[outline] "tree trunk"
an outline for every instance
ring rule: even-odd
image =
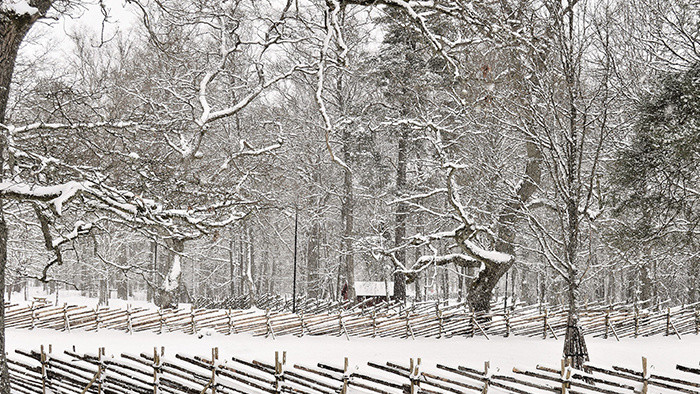
[[[240,279],[239,282],[239,294],[243,295],[245,292],[245,284],[246,262],[245,264],[246,257],[244,240],[244,236],[245,228],[242,224],[241,229],[239,236],[239,246],[238,255]]]
[[[7,258],[7,252],[8,230],[4,215],[4,208],[2,200],[0,200],[0,363],[1,367],[0,376],[0,393],[5,394],[10,394],[10,385],[5,348],[5,331],[4,327],[5,317],[5,303],[4,296],[5,278]],[[5,143],[0,148],[0,157],[4,157]],[[4,159],[0,159],[0,169],[4,163]]]
[[[654,288],[651,271],[650,263],[647,259],[640,264],[639,268],[640,284],[639,282],[640,290],[640,301],[646,301],[654,299]]]
[[[690,303],[694,303],[698,301],[700,297],[700,291],[699,287],[700,283],[700,258],[696,256],[691,260],[688,278],[689,283],[688,290],[689,288],[688,301]]]
[[[310,218],[311,222],[311,226],[307,241],[306,251],[307,283],[307,295],[311,298],[319,298],[322,284],[320,278],[320,246],[321,234],[320,217],[322,213],[321,208],[321,196],[314,196],[309,199],[310,210],[312,213]],[[316,163],[313,170],[314,186],[322,184],[320,165]]]
[[[353,173],[347,168],[344,171],[343,198],[341,212],[342,222],[344,226],[342,240],[342,248],[341,252],[344,260],[345,276],[347,287],[347,296],[349,300],[355,300],[355,293],[354,253],[353,249],[354,211]],[[349,127],[345,127],[343,134],[343,159],[346,164],[350,164],[352,149],[351,142],[351,132]]]
[[[99,285],[99,296],[98,305],[103,306],[109,306],[109,273],[107,273],[105,279],[101,279]]]
[[[418,303],[422,301],[421,286],[421,273],[416,273],[413,280],[414,282],[415,299]],[[422,252],[421,248],[416,247],[415,249],[414,258],[416,262],[421,256],[421,252]],[[418,223],[416,232],[422,233],[423,229]],[[420,214],[416,215],[419,222],[420,222]]]
[[[402,127],[399,132],[398,139],[398,150],[396,180],[396,190],[397,196],[401,197],[405,191],[406,187],[406,180],[407,160],[408,154],[407,149],[408,130],[406,127]],[[397,246],[403,243],[406,235],[406,226],[408,206],[404,203],[399,201],[396,206],[396,215],[395,213],[396,222],[394,243]],[[405,300],[406,296],[406,279],[404,273],[398,271],[394,273],[394,297],[398,300]],[[395,256],[399,263],[406,265],[406,251],[402,248],[396,251]]]
[[[6,11],[0,12],[0,125],[5,123],[11,83],[19,47],[27,33],[36,21],[47,12],[51,4],[49,0],[35,0],[30,4],[38,9],[38,13],[31,15],[26,14],[19,16]],[[0,394],[10,394],[10,384],[5,347],[5,312],[4,307],[5,299],[5,277],[7,262],[7,252],[9,233],[4,214],[4,203],[0,198]],[[0,141],[0,182],[5,181],[4,165],[8,147],[8,142],[3,132]]]
[[[273,250],[273,256],[271,259],[270,263],[271,275],[270,282],[270,286],[269,290],[270,294],[275,294],[276,289],[277,269],[278,266],[277,259],[274,257],[279,255],[279,251],[277,247]]]
[[[236,293],[235,288],[236,288],[235,277],[235,273],[234,250],[235,245],[234,241],[233,234],[232,232],[229,242],[229,297],[233,297]]]
[[[568,298],[569,304],[569,312],[567,322],[567,326],[563,353],[565,358],[571,358],[571,367],[582,370],[585,362],[589,361],[589,357],[585,340],[578,316],[577,303],[578,294],[577,275],[576,270],[569,270],[569,276],[567,280],[569,284]]]
[[[614,271],[611,270],[608,274],[606,290],[606,303],[611,304],[615,303],[616,299],[616,288],[615,283],[616,279],[615,278]]]
[[[517,191],[517,197],[508,202],[499,214],[497,224],[498,234],[494,250],[514,256],[515,252],[514,244],[517,232],[516,228],[522,205],[529,200],[536,190],[541,179],[541,165],[543,158],[542,152],[534,142],[528,140],[526,147],[528,160],[522,181]],[[467,296],[468,302],[475,311],[490,311],[491,301],[493,291],[502,277],[513,266],[514,260],[508,263],[494,264],[487,264],[472,283]]]
[[[320,231],[320,227],[315,214],[312,219],[311,230],[308,236],[306,249],[307,269],[307,293],[310,298],[315,298],[319,297],[321,283],[319,274],[320,266],[319,245]]]
[[[577,306],[579,286],[579,261],[578,256],[580,228],[580,216],[579,212],[581,185],[579,158],[580,151],[579,140],[580,136],[578,128],[578,110],[576,104],[577,93],[575,84],[576,80],[576,71],[573,56],[573,45],[574,13],[571,9],[568,14],[568,30],[563,36],[565,40],[562,49],[564,53],[563,69],[566,80],[568,95],[568,133],[564,147],[566,162],[564,185],[564,201],[566,209],[566,224],[564,240],[565,250],[565,261],[568,265],[567,278],[569,304],[568,319],[564,348],[563,352],[565,357],[572,359],[572,368],[583,369],[583,364],[589,360],[587,349],[581,328],[579,324]]]
[[[158,305],[163,308],[177,308],[180,298],[182,280],[182,266],[181,255],[184,251],[184,240],[180,239],[172,239],[172,248],[173,250],[170,255],[170,260],[168,272],[160,290],[161,296]]]
[[[254,254],[253,244],[250,226],[246,226],[247,259],[247,263],[245,273],[245,281],[247,293],[250,299],[253,304],[255,303],[255,292],[256,288],[253,274],[255,269]]]
[[[150,283],[147,283],[147,301],[155,303],[156,288],[157,278],[157,262],[158,256],[157,243],[154,239],[150,244],[151,264],[151,268]]]
[[[117,299],[128,300],[128,282],[127,278],[123,272],[118,272],[116,280],[117,280]],[[119,256],[118,261],[120,266],[124,267],[128,265],[127,247],[126,244],[122,244],[120,248]]]

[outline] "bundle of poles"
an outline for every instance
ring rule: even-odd
[[[78,353],[74,349],[54,353],[50,347],[43,346],[35,350],[17,350],[8,359],[13,392],[28,394],[83,394],[87,393],[108,394],[138,393],[142,394],[179,393],[197,394],[234,393],[364,393],[405,394],[430,393],[510,393],[525,394],[548,393],[604,393],[613,394],[636,393],[700,393],[700,368],[677,364],[675,374],[651,373],[652,367],[644,357],[640,365],[633,367],[586,365],[583,371],[572,369],[566,359],[554,367],[537,365],[533,370],[514,368],[508,371],[500,371],[485,361],[483,368],[436,363],[428,366],[419,358],[395,362],[378,360],[351,367],[346,356],[341,363],[334,365],[319,363],[312,365],[288,363],[286,352],[277,352],[266,361],[250,360],[221,354],[217,347],[204,354],[166,354],[164,347],[138,354],[123,353],[116,355],[107,354],[101,346],[96,353]]]
[[[23,306],[6,304],[5,327],[27,329],[41,328],[66,331],[77,330],[97,331],[105,329],[129,332],[181,332],[196,334],[206,330],[223,334],[249,333],[273,338],[283,335],[333,335],[347,337],[390,337],[401,338],[432,337],[469,337],[516,336],[558,338],[565,334],[568,312],[566,308],[541,305],[519,306],[487,313],[471,311],[463,304],[422,303],[398,307],[394,304],[363,305],[336,312],[311,313],[248,309],[220,309],[188,308],[176,309],[87,307],[83,305],[53,305],[46,301]],[[700,333],[700,303],[654,310],[624,306],[591,304],[579,309],[579,319],[585,335],[610,339],[645,337],[659,335],[682,337]]]

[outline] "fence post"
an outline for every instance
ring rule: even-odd
[[[36,311],[34,305],[34,301],[32,301],[31,308],[31,329],[34,329],[35,327]]]
[[[95,316],[95,332],[98,332],[99,330],[100,325],[99,306],[96,306],[94,310]]]
[[[126,309],[127,326],[126,327],[127,333],[132,334],[133,334],[132,318],[132,314],[130,306],[130,304],[127,304]]]
[[[192,304],[190,313],[191,323],[192,334],[196,336],[197,330],[195,316],[195,311],[194,304],[193,306]]]
[[[232,317],[232,312],[230,308],[226,311],[227,319],[228,335],[231,335],[233,330]]]
[[[70,323],[67,312],[67,303],[64,303],[63,310],[64,330],[68,332],[70,332]]]
[[[164,322],[162,306],[158,309],[159,321],[159,332],[157,333],[162,334],[163,332],[164,326]]]
[[[284,379],[283,375],[283,371],[282,364],[279,359],[279,351],[275,351],[275,393],[282,393],[282,383]],[[286,358],[286,352],[284,352],[283,358]]]
[[[700,334],[700,315],[697,309],[694,311],[695,321],[695,333],[696,335]]]
[[[505,315],[505,320],[506,328],[505,337],[509,337],[510,333],[511,326],[510,323],[510,314],[508,310],[506,310]]]
[[[610,319],[610,310],[609,308],[606,312],[605,317],[605,328],[604,339],[608,339],[609,335]]]
[[[634,324],[634,337],[636,338],[638,337],[639,329],[639,312],[637,306],[635,305]]]
[[[49,357],[51,350],[51,345],[49,345],[49,354],[45,353],[44,346],[45,345],[41,345],[40,349],[41,353],[41,370],[42,390],[42,394],[47,394],[46,388],[48,381],[47,370],[47,366],[49,361]]]
[[[547,337],[548,311],[547,307],[546,309],[545,307],[544,314],[543,333],[543,339],[546,339]]]
[[[567,394],[570,385],[571,371],[570,364],[571,366],[571,358],[567,359],[561,359],[561,382],[562,380],[561,393],[563,394]]]
[[[97,376],[98,390],[98,394],[102,394],[102,389],[104,378],[103,373],[106,368],[106,366],[104,362],[103,357],[105,354],[105,349],[106,348],[102,347],[98,349],[98,369]]]
[[[271,335],[274,340],[275,338],[275,336],[273,328],[270,321],[270,310],[268,309],[265,314],[266,318],[266,323],[267,331],[265,337],[267,337]]]
[[[341,394],[347,394],[349,381],[348,368],[348,359],[346,356],[344,359],[344,366],[342,379],[343,381],[343,385],[341,390]]]
[[[488,393],[489,386],[490,380],[490,361],[485,361],[484,366],[484,375],[485,379],[484,382],[484,386],[482,392],[484,394]]]
[[[475,322],[475,313],[473,312],[471,313],[470,326],[471,326],[470,337],[472,337],[472,339],[475,335],[475,329],[476,331]]]
[[[303,337],[305,333],[305,324],[304,317],[303,313],[299,313],[298,316],[300,320],[300,327],[301,331],[300,333],[300,337]]]
[[[377,327],[376,320],[376,309],[373,309],[372,312],[372,337],[376,337],[376,331]]]
[[[212,367],[211,390],[211,394],[216,394],[216,389],[217,385],[216,381],[217,365],[219,356],[218,347],[216,347],[212,349],[212,359],[211,363]]]
[[[668,336],[670,335],[670,313],[670,308],[667,308],[666,321],[666,326],[665,335]]]
[[[647,364],[647,359],[646,357],[642,357],[643,377],[642,375],[643,381],[642,394],[647,394],[648,392],[648,384],[649,374]]]
[[[153,394],[159,394],[160,380],[162,369],[161,357],[164,353],[164,348],[161,348],[161,352],[159,353],[157,347],[154,347],[153,353],[154,355],[153,359],[154,361],[152,366],[153,368]]]

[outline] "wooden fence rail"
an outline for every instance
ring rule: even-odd
[[[675,374],[651,373],[651,366],[644,357],[639,366],[609,367],[587,364],[584,371],[572,369],[564,359],[557,368],[538,365],[533,369],[513,368],[509,371],[492,370],[489,362],[485,362],[483,368],[442,364],[426,367],[421,358],[412,358],[403,362],[375,361],[350,369],[347,357],[337,366],[320,363],[314,365],[288,364],[286,352],[275,352],[273,363],[222,355],[216,347],[206,356],[181,354],[167,355],[164,348],[154,348],[152,353],[107,355],[104,348],[99,348],[96,354],[84,354],[73,351],[54,353],[43,346],[37,351],[18,350],[8,358],[12,392],[24,394],[47,394],[51,393],[72,394],[118,394],[137,393],[141,394],[274,393],[299,393],[322,394],[358,392],[393,394],[441,393],[508,393],[527,394],[550,393],[600,393],[615,394],[638,393],[700,393],[700,368],[677,365]]]
[[[213,332],[225,334],[247,333],[274,338],[281,335],[334,335],[349,338],[356,337],[464,337],[523,336],[549,338],[557,338],[566,334],[567,310],[561,307],[533,306],[520,306],[511,310],[496,310],[489,314],[472,312],[462,304],[444,305],[437,303],[422,303],[409,306],[383,305],[357,307],[330,313],[294,313],[283,311],[272,311],[192,308],[188,309],[111,308],[105,307],[90,308],[76,305],[57,306],[42,302],[26,306],[6,305],[5,327],[28,329],[41,328],[67,331],[76,330],[96,331],[106,329],[124,331],[130,333],[146,331],[160,333],[177,331],[204,336]],[[585,335],[610,339],[663,335],[668,336],[698,335],[700,331],[699,303],[656,310],[652,310],[615,306],[589,305],[578,312]]]

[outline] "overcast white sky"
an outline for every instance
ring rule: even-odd
[[[81,7],[75,9],[68,15],[61,16],[58,20],[49,18],[42,20],[33,28],[22,49],[23,55],[31,58],[48,50],[47,56],[58,61],[67,57],[72,49],[72,42],[67,36],[71,33],[85,31],[89,32],[94,45],[100,45],[100,34],[102,30],[103,16],[98,0],[81,1]],[[104,35],[105,40],[110,39],[118,29],[125,31],[140,19],[136,8],[132,5],[126,5],[124,0],[102,0],[109,13],[108,23],[105,24]]]

